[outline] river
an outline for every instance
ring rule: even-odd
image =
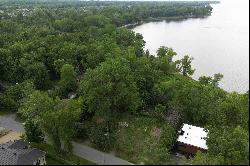
[[[140,25],[134,28],[133,31],[142,34],[146,42],[145,49],[148,49],[151,54],[155,54],[157,49],[162,46],[172,47],[178,54],[174,59],[179,59],[187,54],[194,58],[192,65],[196,70],[193,76],[193,78],[197,80],[201,75],[211,76],[215,73],[221,73],[225,75],[219,86],[229,92],[236,91],[242,93],[246,92],[249,88],[249,0],[222,0],[220,4],[212,4],[213,12],[211,16],[202,19],[198,18],[179,21],[169,21],[151,22]]]

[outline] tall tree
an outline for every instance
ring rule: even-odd
[[[214,128],[209,130],[207,143],[208,145],[208,154],[212,156],[220,156],[220,164],[231,165],[237,165],[239,164],[244,165],[249,164],[249,136],[248,132],[238,125],[237,127],[229,129],[225,129],[219,130]]]
[[[42,63],[34,63],[27,67],[27,68],[29,71],[27,74],[27,78],[32,78],[34,82],[34,85],[39,89],[47,89],[49,85],[49,79],[48,72],[46,66]]]
[[[72,152],[72,143],[71,143],[74,132],[75,124],[79,121],[80,117],[80,108],[78,104],[78,101],[74,100],[71,100],[67,101],[62,101],[57,105],[56,106],[54,111],[52,112],[47,112],[42,115],[42,118],[41,125],[46,134],[48,135],[53,144],[57,150],[57,151],[62,152],[62,149],[63,150],[70,153]]]
[[[219,100],[218,103],[216,111],[218,112],[222,112],[224,116],[225,117],[217,121],[221,122],[220,123],[220,125],[228,126],[233,127],[237,127],[235,126],[239,125],[245,129],[248,129],[249,117],[249,104],[248,99],[249,101],[249,96],[242,94],[238,94],[235,92],[233,92],[226,95],[226,98]]]
[[[191,56],[191,58],[187,55],[185,55],[182,59],[177,61],[178,65],[177,66],[179,70],[182,74],[184,76],[190,76],[194,74],[195,69],[192,69],[191,64],[191,63],[193,59]]]
[[[41,129],[38,125],[38,124],[33,121],[29,119],[25,121],[25,126],[24,124],[25,129],[25,133],[28,141],[31,142],[33,142],[40,143],[44,141],[44,134]]]
[[[66,96],[69,92],[75,90],[77,86],[76,77],[76,72],[74,71],[74,67],[72,65],[66,64],[62,66],[61,71],[61,78],[59,83],[60,93],[62,96]]]
[[[127,60],[123,58],[116,58],[114,59],[110,59],[103,63],[95,69],[87,70],[84,78],[81,82],[80,93],[83,97],[86,104],[90,112],[104,112],[102,113],[108,112],[135,111],[141,104],[141,99],[140,99],[134,76],[130,68]]]
[[[54,109],[54,107],[58,101],[52,98],[47,94],[49,93],[39,91],[35,91],[29,95],[26,100],[26,102],[22,103],[21,106],[18,111],[20,113],[26,118],[28,118],[33,120],[36,122],[40,122],[41,120],[41,116],[46,112],[52,112]]]
[[[219,80],[220,82],[223,77],[223,74],[219,73],[216,74],[214,74],[214,77],[212,81],[212,85],[217,86],[219,85]]]
[[[58,152],[62,152],[62,150],[69,152],[73,151],[72,150],[72,145],[71,143],[74,132],[75,125],[80,118],[80,106],[78,100],[64,100],[60,101],[58,98],[56,99],[51,98],[48,94],[44,92],[35,91],[30,95],[29,95],[26,102],[22,104],[22,107],[18,110],[23,116],[30,119],[39,126],[39,130],[40,128],[52,142],[54,146]],[[30,130],[27,130],[29,135]]]
[[[200,77],[198,78],[200,79],[198,79],[201,84],[206,85],[211,85],[213,80],[213,78],[212,77],[202,76]]]
[[[177,72],[177,70],[176,66],[178,61],[173,61],[173,57],[177,55],[177,54],[172,48],[164,47],[166,46],[161,46],[157,51],[157,56],[158,56],[157,60],[158,64],[157,62],[157,68],[161,69],[159,70],[161,71],[165,74],[171,74]]]

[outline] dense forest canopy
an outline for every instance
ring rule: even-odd
[[[26,15],[30,14],[37,6],[42,6],[48,9],[61,10],[65,10],[65,8],[74,8],[78,12],[86,13],[91,14],[101,14],[106,16],[110,18],[114,23],[118,25],[122,25],[125,23],[130,23],[151,17],[159,17],[182,16],[190,16],[190,15],[198,17],[209,15],[212,9],[209,4],[214,2],[157,2],[153,1],[145,2],[134,2],[125,1],[121,2],[113,1],[4,1],[0,3],[0,9],[4,10],[11,15],[18,15],[18,13],[22,12]]]
[[[187,55],[179,60],[173,61],[173,57],[177,55],[174,49],[164,46],[159,47],[156,55],[150,55],[148,51],[144,51],[145,42],[142,35],[121,26],[155,18],[162,19],[172,17],[178,18],[199,17],[208,17],[212,11],[211,2],[133,2],[73,1],[35,0],[9,1],[2,0],[0,6],[0,112],[16,112],[28,122],[25,127],[27,139],[34,142],[42,142],[45,134],[59,152],[72,152],[71,140],[76,139],[89,140],[95,148],[105,151],[115,151],[117,155],[134,163],[157,164],[168,164],[172,162],[170,154],[174,147],[178,130],[183,123],[209,128],[208,149],[207,153],[198,153],[194,159],[182,162],[189,164],[247,164],[249,160],[248,138],[249,112],[249,92],[242,94],[235,92],[229,93],[219,88],[219,81],[223,78],[223,74],[217,73],[213,77],[201,76],[197,82],[190,77],[195,71],[192,67],[192,58]],[[123,126],[128,123],[128,127]]]

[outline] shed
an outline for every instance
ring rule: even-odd
[[[178,152],[187,156],[194,156],[197,152],[198,150],[203,152],[207,150],[208,148],[206,142],[208,131],[205,131],[205,129],[200,127],[192,126],[194,125],[184,124],[181,129],[178,133],[179,135],[177,141],[177,150]]]

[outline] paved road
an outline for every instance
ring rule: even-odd
[[[73,150],[74,154],[93,162],[100,165],[133,165],[133,164],[114,156],[114,155],[101,152],[85,145],[74,142],[73,143]],[[19,132],[23,132],[25,131],[23,125],[20,123],[15,121],[15,114],[10,114],[8,115],[0,116],[0,127],[4,127],[4,128]]]
[[[23,125],[20,123],[16,121],[15,120],[16,115],[14,114],[6,114],[8,115],[0,116],[0,127],[3,127],[7,129],[10,129],[17,132],[23,132],[25,131]]]
[[[104,153],[89,147],[85,145],[80,144],[75,142],[73,142],[73,150],[74,154],[75,154],[81,157],[81,156],[88,160],[100,165],[133,165],[133,164],[121,159],[116,157],[111,154]]]

